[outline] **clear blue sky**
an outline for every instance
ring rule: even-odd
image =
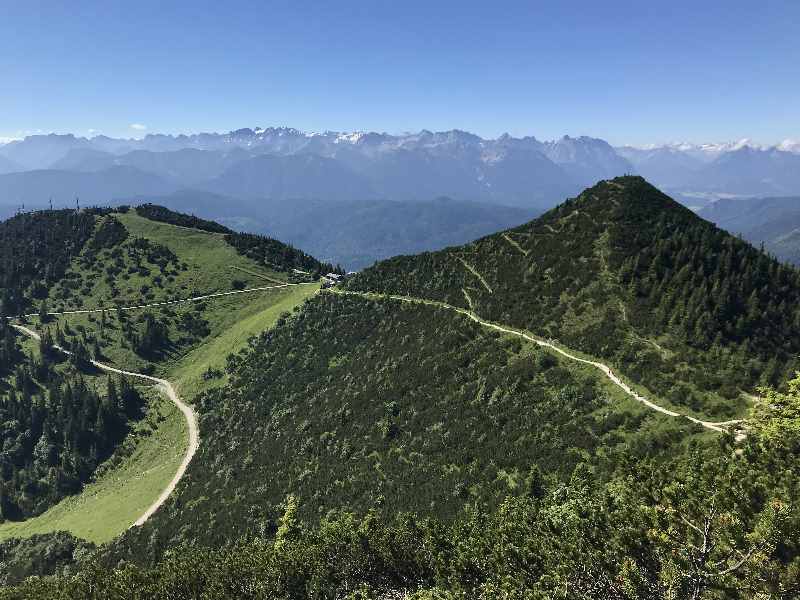
[[[750,137],[762,143],[800,137],[800,0],[659,1],[513,2],[339,0],[268,2],[149,1],[49,2],[0,0],[0,138],[38,130],[138,137],[147,132],[225,131],[241,127],[285,125],[307,130],[374,130],[394,132],[459,128],[492,137],[506,131],[547,139],[565,134],[599,136],[615,143],[643,143],[676,140],[711,141]]]

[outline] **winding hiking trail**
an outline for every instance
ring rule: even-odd
[[[70,310],[71,311],[47,312],[47,316],[58,316],[88,314],[117,311],[129,311],[180,304],[185,303],[202,301],[215,298],[250,293],[296,286],[315,285],[315,281],[310,283],[285,283],[276,285],[250,288],[226,292],[220,292],[180,299],[139,305],[123,306],[111,306],[103,308]],[[10,320],[26,317],[37,317],[40,313],[30,313],[16,317],[6,317]]]
[[[358,296],[373,300],[384,298],[388,298],[399,301],[417,304],[425,304],[453,311],[466,316],[479,325],[505,333],[523,338],[540,346],[545,347],[571,360],[592,366],[604,373],[607,378],[628,395],[653,410],[668,416],[687,419],[708,429],[718,432],[727,432],[726,427],[743,423],[742,419],[720,422],[706,421],[668,409],[657,404],[640,395],[615,374],[612,369],[603,363],[582,358],[569,353],[549,341],[538,338],[526,332],[484,320],[472,311],[437,301],[399,295],[390,295],[334,289],[330,289],[333,293]]]
[[[97,368],[108,372],[143,379],[157,384],[183,415],[186,422],[189,435],[187,449],[182,461],[172,479],[151,506],[133,523],[132,527],[141,526],[163,505],[175,489],[178,483],[184,475],[200,444],[198,422],[196,412],[181,400],[172,384],[167,380],[140,373],[126,371],[92,360],[91,364]],[[208,294],[175,300],[120,307],[117,306],[102,308],[47,312],[48,316],[59,316],[89,314],[120,310],[129,311],[200,301],[216,298],[310,284],[306,283],[283,283],[283,284]],[[23,325],[15,324],[13,320],[20,317],[7,317],[12,327],[18,331],[38,341],[42,338],[37,332]],[[71,351],[54,344],[55,349],[66,355],[71,355]],[[35,317],[39,313],[30,313],[21,317]]]
[[[182,461],[172,479],[159,496],[134,523],[131,527],[141,526],[163,505],[175,489],[199,447],[199,432],[197,416],[194,410],[180,399],[171,383],[167,380],[154,377],[149,375],[123,370],[92,360],[91,364],[100,369],[108,372],[147,380],[158,384],[168,397],[182,413],[186,421],[189,434],[188,445]],[[13,328],[37,341],[41,340],[41,335],[29,328],[18,324],[10,323]],[[58,345],[52,346],[66,355],[71,355],[71,352]]]
[[[133,523],[132,527],[141,526],[164,504],[184,475],[199,446],[200,441],[197,416],[194,410],[180,399],[172,384],[167,380],[140,373],[127,371],[92,360],[91,365],[107,372],[143,379],[157,384],[184,416],[189,434],[188,446],[183,459],[172,479],[153,504]],[[226,292],[219,292],[175,300],[120,307],[116,306],[103,308],[85,309],[46,313],[50,316],[80,315],[113,311],[130,311],[206,300],[215,298],[304,285],[315,285],[311,283],[283,283],[278,285],[251,288]],[[23,325],[13,323],[15,319],[38,316],[37,312],[15,317],[6,317],[13,328],[33,339],[40,341],[41,337],[37,332]],[[72,352],[58,345],[53,345],[55,349],[66,355],[72,355]]]

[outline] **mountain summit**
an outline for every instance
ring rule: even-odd
[[[677,403],[704,407],[712,413],[733,414],[740,389],[750,390],[759,383],[776,382],[795,367],[800,345],[800,276],[795,269],[783,265],[705,221],[639,177],[630,176],[603,181],[525,225],[462,246],[416,256],[393,258],[363,272],[350,283],[351,289],[429,298],[474,311],[482,317],[559,339],[567,345],[615,362],[631,377]],[[690,382],[690,389],[676,384],[682,378]]]

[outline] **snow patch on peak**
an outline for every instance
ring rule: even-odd
[[[359,142],[366,134],[366,132],[356,131],[358,132],[345,133],[341,133],[334,139],[334,143],[346,143],[355,144]]]
[[[787,152],[800,153],[800,140],[786,139],[776,145],[776,149]]]

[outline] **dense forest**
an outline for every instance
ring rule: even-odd
[[[528,330],[615,363],[621,372],[663,397],[709,415],[733,416],[740,388],[750,392],[757,385],[781,385],[800,364],[800,271],[778,262],[700,218],[639,178],[626,177],[600,183],[528,224],[460,247],[385,261],[351,279],[350,289],[428,298],[475,310],[481,317]]]
[[[94,544],[76,538],[66,532],[56,532],[48,534],[38,534],[26,539],[13,538],[0,543],[0,564],[4,565],[0,571],[0,586],[16,585],[32,575],[51,575],[55,573],[68,574],[80,560],[87,559],[96,548]]]
[[[187,215],[182,213],[176,212],[164,207],[148,203],[134,207],[137,214],[150,220],[172,224],[178,226],[191,228],[216,233],[228,234],[233,233],[230,229],[218,223],[200,218],[193,215]]]
[[[315,276],[330,272],[344,274],[344,270],[339,266],[335,267],[328,263],[322,263],[313,257],[291,246],[269,237],[260,235],[243,233],[230,233],[225,236],[226,241],[230,244],[241,254],[260,264],[265,265],[277,271],[289,271],[296,269],[307,272]]]
[[[30,308],[36,300],[47,298],[49,288],[63,277],[73,258],[77,256],[94,233],[95,223],[95,214],[87,211],[58,210],[33,213],[23,213],[0,223],[0,315],[16,315]]]
[[[72,363],[66,370],[58,368],[55,361],[61,358],[46,344],[52,339],[45,335],[40,359],[29,355],[17,363],[11,375],[0,385],[0,440],[2,447],[0,454],[0,520],[19,520],[39,513],[61,500],[64,496],[77,493],[102,462],[110,456],[127,434],[130,421],[141,418],[144,401],[138,391],[123,378],[116,382],[109,378],[100,392],[90,384],[80,371],[92,368],[86,356],[79,352],[72,357]]]

